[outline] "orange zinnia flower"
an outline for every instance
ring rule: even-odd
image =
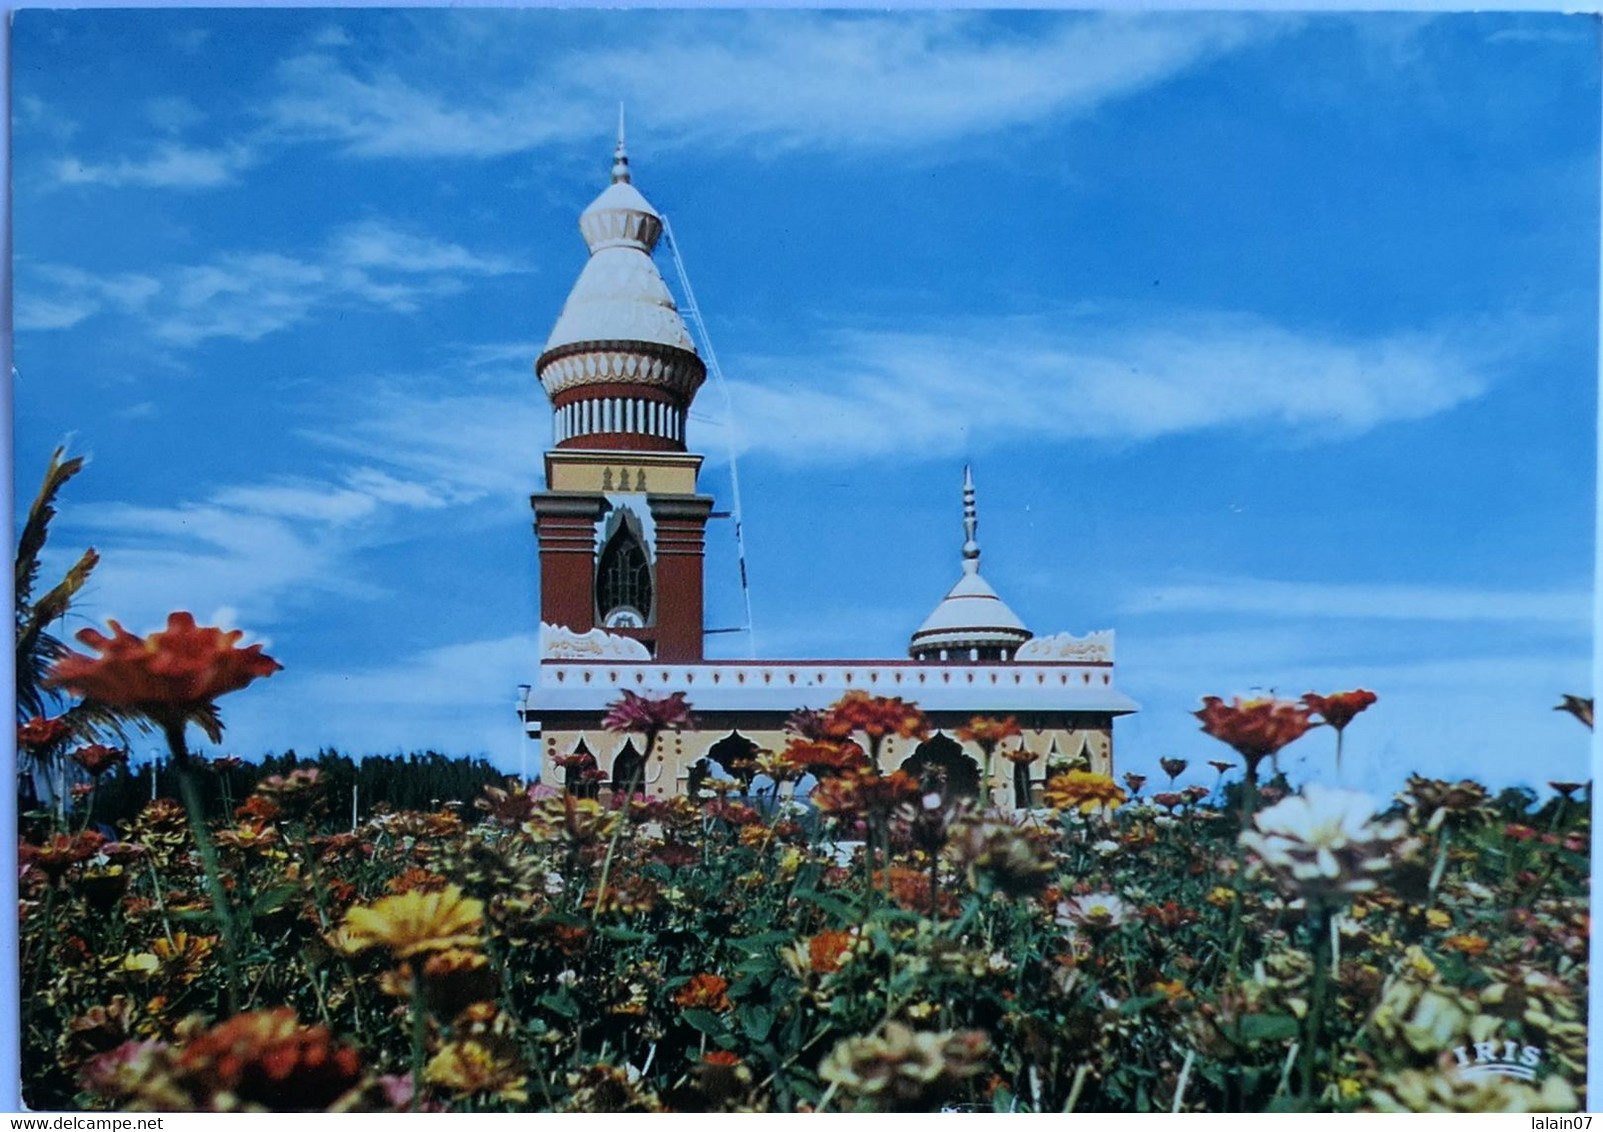
[[[1243,701],[1238,698],[1228,705],[1217,696],[1203,697],[1204,708],[1193,713],[1202,723],[1202,729],[1208,734],[1230,745],[1247,761],[1249,771],[1255,776],[1256,768],[1263,758],[1273,755],[1317,725],[1310,720],[1310,709],[1295,703],[1271,699]]]
[[[182,719],[226,693],[242,689],[256,679],[272,675],[283,667],[262,652],[262,645],[235,648],[244,632],[197,626],[191,613],[177,611],[169,615],[167,629],[143,638],[127,632],[115,620],[109,623],[114,635],[109,638],[91,628],[77,633],[78,639],[101,655],[97,658],[69,651],[52,668],[47,684],[105,705],[134,709],[164,723]],[[220,729],[213,720],[201,723],[213,740],[220,741]]]
[[[729,985],[728,981],[715,974],[701,973],[696,975],[674,995],[674,1002],[683,1009],[703,1009],[722,1012],[730,1009],[731,1005],[725,993]]]
[[[325,1026],[303,1027],[291,1009],[280,1009],[234,1016],[191,1041],[179,1054],[173,1074],[197,1101],[208,1102],[219,1094],[231,1094],[241,1108],[280,1108],[287,1103],[302,1111],[322,1111],[359,1083],[362,1062],[356,1049],[337,1045]]]
[[[960,740],[977,743],[984,750],[994,750],[1005,740],[1020,736],[1022,732],[1015,718],[997,719],[992,717],[976,716],[971,719],[967,727],[958,729],[957,736]]]
[[[806,951],[809,970],[815,973],[826,974],[838,971],[855,944],[855,936],[849,931],[824,930],[806,941]]]
[[[1445,949],[1456,950],[1472,957],[1478,956],[1487,951],[1490,946],[1489,941],[1483,937],[1471,934],[1459,934],[1448,937],[1443,944]]]
[[[846,741],[792,739],[780,757],[801,772],[823,778],[853,770],[868,769],[867,755],[857,743]]]
[[[898,698],[874,697],[861,690],[851,690],[829,709],[824,729],[829,737],[844,740],[859,730],[876,742],[890,734],[905,738],[924,737],[929,733],[928,723],[921,709]]]
[[[1355,716],[1377,702],[1378,696],[1370,691],[1359,689],[1353,691],[1337,693],[1326,696],[1309,693],[1300,698],[1303,705],[1311,712],[1320,716],[1325,723],[1338,731],[1343,730]]]

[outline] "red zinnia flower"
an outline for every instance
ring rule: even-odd
[[[114,766],[126,764],[128,756],[126,751],[99,744],[92,744],[77,749],[71,753],[72,759],[87,772],[97,777]]]
[[[1261,699],[1243,702],[1238,697],[1229,705],[1217,696],[1203,697],[1204,708],[1192,713],[1201,721],[1204,732],[1232,746],[1247,762],[1249,771],[1255,773],[1257,764],[1304,734],[1316,724],[1311,721],[1309,709],[1292,702],[1269,699]]]
[[[665,730],[685,728],[694,724],[684,692],[675,692],[665,698],[651,699],[625,689],[619,700],[610,705],[602,725],[606,730],[614,732],[635,732],[655,734]]]
[[[1123,777],[1124,782],[1133,795],[1138,795],[1147,780],[1146,776],[1137,774],[1133,772],[1126,772]]]
[[[731,1005],[725,993],[730,985],[727,980],[715,974],[703,973],[696,975],[674,995],[674,1002],[684,1009],[703,1009],[721,1012],[730,1009]]]
[[[1338,731],[1344,729],[1354,717],[1376,702],[1378,698],[1375,693],[1361,689],[1348,692],[1334,693],[1328,696],[1323,696],[1312,693],[1305,694],[1301,701],[1309,711],[1320,716],[1324,722]]]
[[[1171,782],[1187,769],[1189,764],[1187,760],[1176,758],[1163,758],[1159,760],[1159,764]]]
[[[42,717],[35,717],[25,724],[19,725],[17,735],[18,746],[37,750],[52,746],[71,735],[71,726],[61,717],[46,719]]]
[[[137,710],[161,722],[172,722],[211,705],[215,699],[282,669],[282,665],[263,653],[261,644],[236,648],[244,632],[197,626],[191,613],[177,611],[169,615],[167,628],[143,638],[127,632],[115,620],[109,623],[114,635],[109,638],[91,628],[77,634],[78,639],[101,655],[93,657],[69,651],[55,664],[46,683],[102,704]],[[220,729],[214,720],[201,723],[215,742],[220,738]]]

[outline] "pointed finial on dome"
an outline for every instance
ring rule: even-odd
[[[977,573],[980,554],[980,549],[976,539],[977,527],[977,511],[972,473],[970,465],[965,465],[963,495],[965,541],[962,550],[964,572],[970,574]]]
[[[631,179],[625,143],[625,128],[624,103],[619,101],[618,136],[614,156],[614,164],[612,170],[612,183],[629,183]]]

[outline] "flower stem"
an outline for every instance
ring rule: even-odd
[[[633,797],[642,780],[656,742],[657,732],[648,730],[645,751],[631,780],[612,835],[604,861],[591,918],[592,926],[598,919],[604,899],[611,868],[624,827],[628,822]]]
[[[1321,1049],[1323,1023],[1331,965],[1331,943],[1328,928],[1329,908],[1311,903],[1309,911],[1314,947],[1314,970],[1302,1075],[1303,1102],[1306,1108],[1313,1108],[1317,1060]]]
[[[426,1031],[426,1013],[420,964],[412,971],[411,992],[412,1033],[411,1038],[411,1065],[412,1093],[409,1106],[411,1112],[418,1112],[423,1086],[424,1062]]]
[[[230,1013],[240,1011],[240,983],[236,924],[231,913],[215,847],[210,836],[199,788],[191,769],[184,733],[185,723],[182,719],[165,721],[163,727],[173,759],[172,767],[177,774],[181,795],[201,860],[214,915],[222,938],[227,979],[227,994]]]

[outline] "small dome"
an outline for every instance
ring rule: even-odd
[[[1034,636],[979,572],[980,551],[977,541],[977,515],[971,471],[965,467],[963,575],[912,636],[909,653],[918,660],[1010,660],[1018,647]]]
[[[1018,617],[979,574],[976,566],[974,572],[966,572],[911,638],[911,651],[916,657],[940,649],[1004,649],[1010,653],[1033,636]]]

